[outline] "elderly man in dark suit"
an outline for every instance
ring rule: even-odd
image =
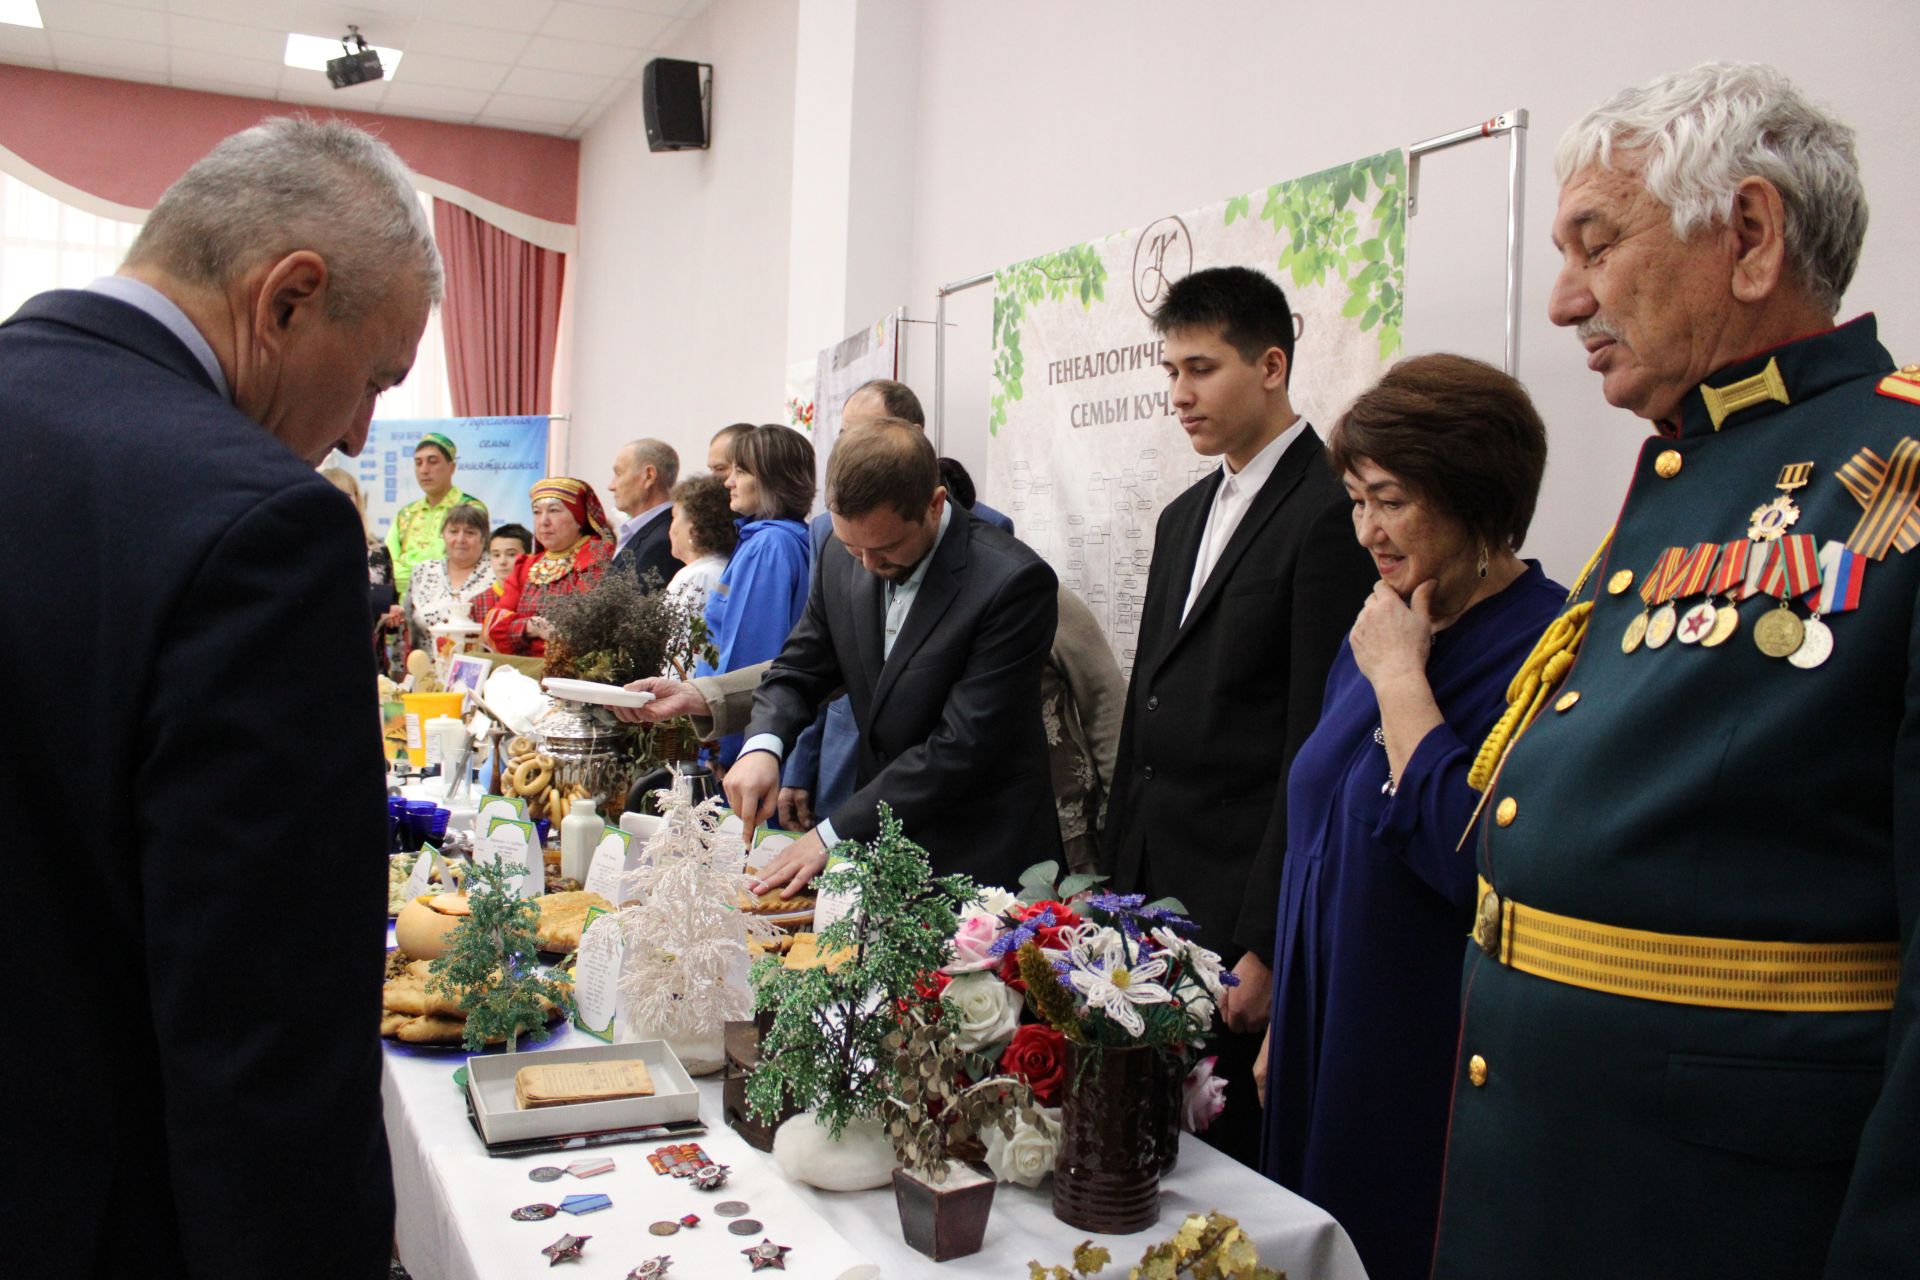
[[[644,588],[663,589],[684,565],[671,551],[670,530],[673,509],[670,494],[680,475],[678,452],[663,441],[649,438],[633,441],[621,449],[614,462],[610,492],[615,506],[629,517],[618,529],[613,567],[633,574]]]
[[[1013,884],[1027,864],[1059,855],[1059,837],[1039,708],[1039,684],[1056,625],[1056,577],[1032,550],[948,503],[932,447],[922,432],[904,421],[885,419],[842,434],[830,459],[826,487],[835,533],[820,561],[803,615],[759,682],[743,752],[725,778],[729,801],[750,829],[774,814],[782,756],[828,698],[845,688],[860,731],[857,789],[812,831],[787,848],[762,872],[759,892],[778,887],[789,897],[816,876],[837,840],[870,840],[877,832],[876,804],[886,801],[942,873],[963,872],[989,883]],[[666,695],[653,715],[712,710],[702,692],[667,680],[642,680],[631,687]]]
[[[1294,336],[1291,311],[1279,285],[1246,267],[1197,271],[1174,284],[1156,317],[1174,409],[1196,452],[1224,462],[1168,505],[1159,519],[1109,809],[1103,862],[1118,891],[1176,895],[1200,926],[1200,941],[1232,965],[1241,985],[1229,990],[1213,1051],[1229,1081],[1226,1112],[1203,1136],[1247,1164],[1257,1158],[1259,1113],[1251,1071],[1268,1011],[1280,863],[1284,853],[1286,775],[1292,759],[1316,723],[1331,662],[1378,574],[1354,539],[1348,502],[1325,460],[1321,439],[1289,402]]]
[[[17,914],[20,954],[58,959],[33,968],[33,1004],[58,1012],[58,1028],[0,1068],[16,1177],[0,1214],[0,1256],[76,1275],[364,1278],[386,1275],[394,1222],[376,1030],[384,913],[384,778],[368,645],[364,533],[351,502],[313,470],[330,449],[361,450],[377,394],[404,378],[441,285],[440,259],[405,167],[385,145],[347,124],[277,118],[224,141],[163,194],[116,277],[34,298],[0,328],[0,427],[14,455],[0,474],[0,516],[20,597],[45,603],[47,627],[0,629],[15,719],[32,730],[0,738],[0,801],[11,814],[86,814],[53,848],[15,839],[0,857],[10,883],[34,881],[49,854],[81,897],[70,911]],[[268,895],[262,858],[302,871]],[[268,952],[246,947],[268,918],[276,941]]]

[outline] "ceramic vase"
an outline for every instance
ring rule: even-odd
[[[1162,1108],[1154,1100],[1165,1096],[1164,1073],[1158,1052],[1148,1047],[1102,1048],[1069,1042],[1061,1141],[1053,1181],[1053,1212],[1058,1219],[1080,1229],[1103,1234],[1127,1234],[1151,1227],[1158,1221]]]

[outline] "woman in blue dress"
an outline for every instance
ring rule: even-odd
[[[731,442],[732,467],[725,481],[740,535],[732,558],[707,595],[705,617],[717,655],[716,664],[697,663],[696,675],[713,675],[776,658],[804,607],[810,583],[811,548],[805,523],[812,506],[815,490],[815,452],[806,437],[785,426],[765,425],[738,434]],[[741,750],[743,734],[721,737],[714,751],[722,769],[731,764]]]
[[[1505,709],[1507,685],[1564,601],[1564,590],[1515,554],[1529,526],[1546,457],[1545,429],[1522,386],[1493,367],[1455,355],[1430,355],[1402,361],[1355,403],[1330,435],[1328,453],[1352,500],[1356,538],[1374,557],[1381,577],[1331,668],[1319,723],[1291,766],[1269,1034],[1254,1075],[1266,1085],[1262,1172],[1326,1209],[1345,1226],[1373,1280],[1427,1277],[1438,1206],[1457,1026],[1462,952],[1473,921],[1475,874],[1469,853],[1456,849],[1479,798],[1466,779],[1478,745]]]

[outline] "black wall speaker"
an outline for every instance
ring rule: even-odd
[[[656,57],[644,66],[642,84],[645,121],[649,149],[656,152],[707,148],[708,142],[705,113],[702,98],[702,63]]]

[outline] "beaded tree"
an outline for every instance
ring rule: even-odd
[[[747,1094],[752,1113],[770,1123],[780,1115],[784,1103],[811,1110],[836,1139],[854,1119],[878,1118],[894,1090],[893,1074],[879,1064],[892,1064],[898,1045],[887,1042],[920,997],[916,985],[949,961],[960,908],[978,897],[973,881],[964,875],[933,877],[925,850],[907,838],[889,806],[879,804],[880,831],[874,843],[841,842],[833,852],[845,859],[817,879],[821,893],[852,893],[858,907],[821,933],[818,944],[824,957],[847,951],[844,960],[806,969],[789,969],[769,958],[753,971],[757,1010],[774,1012],[771,1029],[762,1039],[759,1062],[748,1081]]]
[[[516,881],[526,872],[523,864],[495,861],[475,861],[466,879],[470,912],[449,934],[447,952],[430,963],[429,989],[456,996],[466,1018],[463,1040],[467,1049],[477,1052],[490,1042],[504,1039],[510,1052],[517,1050],[517,1035],[525,1030],[537,1040],[547,1039],[547,1011],[553,1006],[566,1007],[570,998],[566,988],[547,977],[537,964],[536,936],[539,908],[517,892]]]
[[[719,834],[720,798],[694,803],[689,776],[679,774],[671,789],[655,793],[663,802],[661,826],[647,843],[644,863],[623,879],[621,897],[638,902],[614,914],[614,927],[624,945],[620,984],[631,1025],[668,1039],[718,1035],[725,1021],[749,1018],[753,997],[735,971],[743,972],[749,936],[772,940],[781,930],[738,909],[753,880],[738,867],[738,855]],[[585,947],[598,930],[589,930]]]

